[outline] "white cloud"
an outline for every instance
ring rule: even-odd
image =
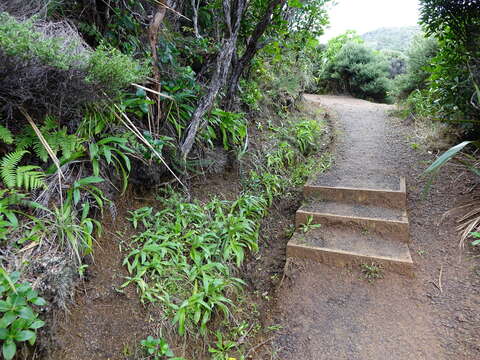
[[[331,6],[329,12],[330,24],[325,33],[320,39],[323,42],[343,33],[347,30],[355,30],[360,34],[383,27],[393,27],[417,25],[419,14],[418,10],[419,6],[418,0],[337,0],[337,5]]]

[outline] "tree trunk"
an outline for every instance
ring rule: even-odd
[[[219,91],[225,84],[231,65],[233,55],[236,50],[237,41],[241,22],[245,8],[246,0],[237,0],[232,4],[232,0],[223,0],[223,6],[225,17],[225,21],[228,31],[228,38],[224,40],[222,47],[217,57],[216,66],[215,70],[209,85],[207,93],[201,98],[197,107],[192,116],[192,118],[187,130],[187,134],[180,147],[183,160],[185,161],[194,144],[197,133],[206,125],[207,121],[202,121],[204,116],[210,109]]]
[[[191,0],[191,4],[193,12],[192,20],[193,24],[194,32],[196,38],[201,38],[198,26],[198,14],[200,3],[201,0]]]
[[[158,34],[160,26],[163,21],[166,12],[166,8],[164,5],[164,0],[160,0],[156,11],[149,25],[148,35],[152,54],[153,62],[153,76],[156,84],[154,84],[155,90],[159,93],[161,92],[160,75],[160,70],[158,66],[158,60],[157,46],[158,40]],[[155,119],[156,117],[156,127],[154,130],[154,132],[159,130],[159,127],[161,115],[161,108],[160,95],[156,95],[156,99],[157,109]]]
[[[259,49],[261,49],[264,45],[259,42],[262,36],[271,22],[273,16],[273,12],[278,5],[283,5],[286,0],[271,0],[261,20],[257,24],[252,34],[249,39],[244,53],[234,67],[230,76],[226,99],[226,108],[231,110],[238,88],[239,80],[245,69],[251,62],[251,61]]]

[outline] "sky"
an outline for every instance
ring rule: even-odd
[[[383,27],[392,27],[416,25],[419,17],[418,10],[419,4],[419,0],[336,0],[337,5],[333,6],[329,4],[329,12],[330,24],[325,33],[320,39],[321,42],[326,42],[331,38],[341,34],[348,30],[355,30],[360,34]]]

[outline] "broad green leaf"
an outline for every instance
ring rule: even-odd
[[[14,322],[17,317],[17,315],[13,312],[6,312],[0,321],[0,328],[7,328],[10,324]]]
[[[29,301],[35,305],[40,306],[44,306],[46,305],[46,301],[42,298],[40,297],[36,297]]]
[[[16,350],[16,345],[14,341],[7,341],[3,343],[2,350],[3,355],[5,359],[6,360],[11,360],[15,356]]]
[[[17,334],[16,335],[14,339],[18,342],[21,342],[28,341],[31,339],[35,337],[35,333],[33,331],[29,330],[24,330],[22,331],[21,331]]]
[[[20,318],[27,320],[33,320],[36,318],[35,314],[31,308],[27,306],[20,308],[19,314]]]
[[[459,153],[468,145],[473,143],[477,144],[477,142],[469,141],[465,141],[461,143],[454,146],[445,152],[428,167],[424,172],[431,173],[435,171],[436,171],[447,162],[450,160]]]
[[[0,312],[6,312],[10,310],[11,309],[11,305],[5,301],[3,300],[1,300],[0,303]]]
[[[79,185],[86,185],[96,183],[100,183],[104,181],[105,180],[101,177],[97,176],[88,176],[90,177],[83,178],[77,181],[76,183]]]
[[[32,323],[29,327],[29,328],[34,329],[38,329],[44,326],[45,324],[45,322],[39,319],[38,319]]]

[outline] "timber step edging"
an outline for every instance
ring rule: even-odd
[[[297,231],[287,244],[287,257],[292,257],[305,258],[332,265],[344,266],[349,265],[356,265],[373,262],[381,265],[384,269],[408,275],[413,274],[413,263],[408,246],[407,244],[393,240],[387,240],[381,234],[370,232],[364,232],[360,226],[356,225],[349,226],[339,225],[321,225],[320,228],[311,229],[306,232],[301,231]]]
[[[407,205],[406,188],[406,181],[404,177],[399,177],[399,189],[397,190],[385,188],[374,188],[366,186],[353,187],[320,185],[311,184],[306,184],[303,188],[304,196],[308,198],[318,198],[326,200],[345,202],[352,202],[389,207],[396,209],[406,209]]]
[[[296,212],[296,216],[295,220],[297,229],[301,227],[301,225],[306,224],[310,221],[311,224],[332,225],[332,224],[357,225],[367,230],[382,234],[386,238],[394,239],[401,242],[408,243],[410,242],[408,217],[404,217],[400,220],[370,217],[362,217],[351,215],[338,214],[323,212],[305,211],[300,209]]]

